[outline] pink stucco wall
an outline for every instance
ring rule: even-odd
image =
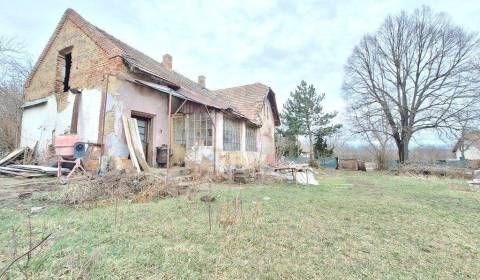
[[[108,94],[107,101],[107,112],[113,112],[114,118],[112,131],[107,131],[105,136],[106,140],[108,154],[112,157],[124,157],[128,156],[128,150],[123,129],[122,119],[122,115],[130,117],[133,112],[139,112],[151,117],[151,143],[149,143],[149,149],[150,157],[149,164],[155,166],[155,148],[164,144],[168,144],[168,95],[151,89],[147,87],[138,85],[122,79],[117,79],[113,84],[114,89]]]

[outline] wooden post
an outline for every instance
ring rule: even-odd
[[[207,114],[208,114],[210,119],[212,122],[212,128],[213,126],[212,135],[213,153],[213,170],[214,176],[216,173],[216,127],[215,123],[216,115],[216,111],[214,111],[215,113],[215,118],[212,118],[207,106],[205,105],[204,104]]]
[[[166,170],[165,185],[167,185],[168,184],[170,163],[170,159],[171,143],[171,129],[172,125],[171,120],[171,108],[172,96],[173,95],[169,94],[168,107],[168,137],[167,156]]]

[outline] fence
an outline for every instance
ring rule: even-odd
[[[324,158],[320,158],[315,160],[321,167],[331,169],[336,169],[337,167],[337,158],[335,157],[326,157]],[[309,157],[305,157],[299,156],[301,157],[292,158],[286,157],[282,158],[283,161],[290,162],[297,164],[308,164],[310,160],[309,161]]]
[[[463,160],[438,160],[434,162],[418,161],[409,163],[418,166],[430,166],[447,168],[458,169],[477,169],[479,164],[475,161]],[[323,158],[315,159],[321,167],[331,169],[336,169],[338,162],[338,158],[334,157],[327,157]],[[283,158],[284,161],[299,164],[309,164],[309,158],[300,156],[295,158]],[[398,170],[400,166],[400,160],[390,160],[387,164],[387,170]]]

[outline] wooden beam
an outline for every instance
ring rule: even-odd
[[[130,133],[132,141],[132,145],[141,168],[146,172],[150,171],[150,169],[146,160],[145,155],[143,151],[143,146],[142,146],[139,134],[138,125],[137,120],[134,118],[129,118],[128,120],[130,129]]]
[[[128,119],[126,116],[122,116],[122,120],[128,148],[129,149],[130,157],[131,160],[133,165],[137,171],[138,172],[142,171],[140,169],[140,168],[133,146],[132,139],[130,131]]]
[[[170,157],[171,145],[172,130],[171,111],[172,95],[170,94],[169,93],[168,108],[168,127],[167,154],[166,172],[165,181],[165,185],[167,185],[169,180]]]

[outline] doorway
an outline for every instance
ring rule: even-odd
[[[151,154],[152,137],[152,133],[151,129],[152,127],[151,122],[152,124],[152,118],[144,115],[140,115],[133,112],[132,113],[132,118],[136,119],[140,138],[141,141],[144,154],[145,154],[146,160],[149,164],[151,164],[152,152]]]

